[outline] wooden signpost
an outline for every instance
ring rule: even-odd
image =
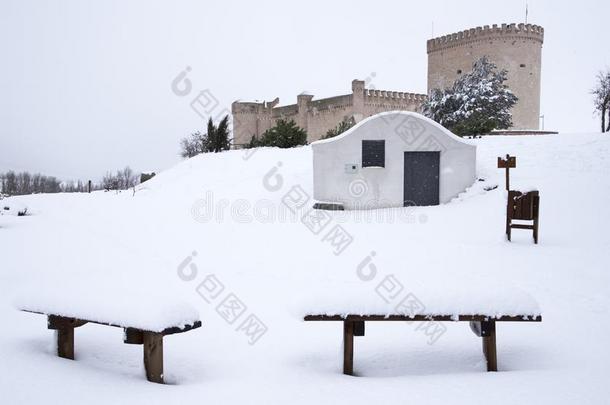
[[[516,166],[516,157],[514,156],[510,156],[508,153],[505,158],[498,157],[497,166],[499,168],[505,168],[506,172],[506,191],[510,190],[509,179],[509,172],[510,168],[515,168]]]

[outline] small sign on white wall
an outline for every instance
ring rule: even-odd
[[[357,173],[359,165],[354,163],[349,163],[351,164],[345,164],[345,173],[350,174]]]

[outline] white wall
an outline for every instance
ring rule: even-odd
[[[398,111],[377,114],[362,121],[348,131],[337,137],[312,143],[314,172],[314,198],[319,201],[342,203],[346,209],[397,207],[403,206],[404,151],[440,151],[440,176],[439,195],[441,203],[446,203],[473,183],[476,177],[476,146],[456,136],[438,124],[419,114],[410,112]],[[362,168],[362,140],[385,140],[385,168]],[[347,173],[344,167],[348,164],[357,164],[357,170],[353,173]]]

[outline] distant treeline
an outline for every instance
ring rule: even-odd
[[[78,180],[62,181],[55,177],[43,175],[39,173],[33,174],[26,171],[20,172],[9,171],[5,173],[0,173],[0,193],[6,195],[21,195],[41,193],[80,192],[88,192],[88,181],[84,181]],[[139,179],[129,167],[113,172],[107,172],[100,182],[92,182],[91,186],[91,190],[125,190],[133,187],[139,183]]]

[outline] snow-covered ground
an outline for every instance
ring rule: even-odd
[[[28,207],[28,216],[0,215],[0,376],[1,403],[65,403],[67,398],[88,403],[281,403],[512,403],[607,403],[609,394],[608,381],[610,318],[610,209],[610,137],[601,135],[488,136],[478,140],[478,182],[458,199],[443,206],[332,213],[326,228],[310,230],[284,207],[312,192],[311,150],[307,147],[290,150],[268,149],[211,154],[190,159],[146,182],[134,192],[38,195],[8,199]],[[165,338],[165,378],[169,385],[149,384],[143,375],[141,346],[123,345],[121,329],[88,324],[76,330],[76,362],[55,357],[44,317],[17,311],[13,303],[32,288],[43,289],[53,296],[87,297],[86,309],[117,301],[130,313],[129,296],[164,297],[189,303],[199,311],[204,325],[198,330]],[[384,304],[383,298],[399,300],[411,293],[426,307],[482,305],[493,300],[501,311],[521,303],[528,309],[541,307],[543,323],[505,323],[497,326],[499,373],[486,373],[480,341],[464,323],[448,323],[436,333],[419,323],[367,323],[366,335],[355,340],[355,377],[341,375],[341,323],[304,323],[298,318],[308,307],[345,309],[345,297],[359,296],[362,305],[373,309]],[[512,244],[504,240],[505,193],[503,171],[496,168],[496,158],[507,153],[517,156],[517,168],[511,171],[512,188],[539,188],[541,195],[540,244],[534,245],[529,231],[514,230]],[[335,246],[326,234],[340,225],[352,243]],[[259,333],[249,334],[245,322],[258,323]],[[227,303],[237,304],[233,313],[227,310]],[[327,293],[334,290],[337,303]]]

